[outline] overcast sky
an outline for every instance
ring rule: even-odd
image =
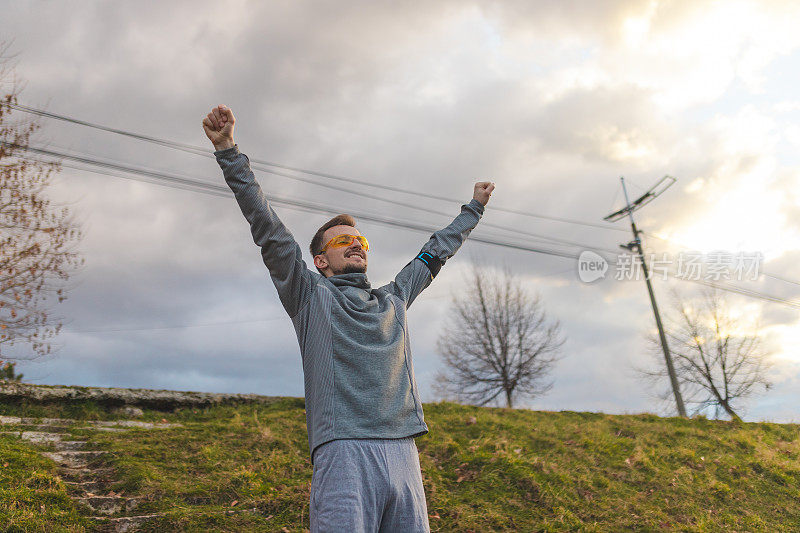
[[[508,214],[495,206],[596,224],[623,204],[619,178],[624,175],[636,197],[667,173],[678,178],[676,184],[636,214],[648,252],[762,253],[760,278],[735,284],[784,299],[800,299],[800,96],[800,6],[795,2],[655,2],[636,1],[534,2],[1,2],[0,39],[10,44],[17,78],[25,83],[20,103],[99,124],[209,148],[200,122],[213,105],[227,104],[236,114],[235,140],[248,156],[455,199],[450,203],[352,186],[352,195],[257,172],[266,193],[324,203],[340,211],[356,210],[443,227],[471,197],[473,182],[488,178],[498,185],[482,221],[614,251],[632,238],[623,219],[610,229]],[[28,382],[303,396],[303,380],[297,340],[235,200],[66,168],[53,178],[51,199],[70,206],[83,225],[85,267],[71,278],[69,298],[53,310],[66,322],[53,356],[18,364]],[[534,409],[669,414],[650,386],[636,378],[634,367],[654,364],[644,337],[656,328],[644,281],[614,280],[613,265],[604,280],[582,283],[574,260],[467,241],[409,311],[414,366],[424,402],[436,400],[431,385],[440,361],[435,346],[453,294],[462,291],[473,262],[510,267],[562,325],[567,341],[552,375],[553,390],[523,404]],[[774,388],[741,405],[745,420],[800,421],[800,314],[796,307],[729,294],[730,305],[746,324],[757,322],[772,353]],[[57,149],[225,184],[215,160],[45,118],[39,141]],[[374,286],[385,283],[417,253],[429,234],[363,221],[358,226],[371,242],[369,277]],[[303,248],[329,215],[275,207]],[[479,226],[472,235],[578,252],[584,248],[536,242],[523,234]],[[671,286],[691,295],[699,286],[682,280],[654,280],[661,308],[668,310]],[[444,217],[358,196],[362,190],[447,213]],[[18,345],[10,354],[25,358],[30,349]]]

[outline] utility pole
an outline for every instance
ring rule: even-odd
[[[678,412],[681,417],[687,416],[667,341],[651,282],[649,273],[643,252],[643,248],[640,233],[635,224],[632,212],[645,205],[662,193],[676,181],[675,177],[665,176],[648,191],[632,203],[629,200],[624,178],[620,177],[626,203],[626,207],[605,217],[604,220],[612,222],[622,219],[627,214],[629,218],[633,234],[633,241],[620,246],[630,251],[635,249],[639,256],[656,322],[668,372],[672,387]]]

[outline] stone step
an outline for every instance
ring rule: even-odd
[[[74,450],[83,448],[88,445],[88,441],[70,440],[65,440],[73,437],[68,433],[58,433],[34,431],[0,431],[0,434],[10,435],[37,444],[52,444],[56,450]]]
[[[102,481],[94,480],[88,481],[65,481],[64,483],[71,492],[75,494],[82,494],[86,495],[90,494],[95,495],[104,493],[108,491],[115,481],[108,480]]]
[[[58,433],[63,434],[68,434],[71,430],[76,428],[74,426],[64,425],[34,424],[19,424],[9,428],[17,431],[36,432]]]
[[[89,496],[76,498],[75,501],[87,506],[94,512],[106,515],[116,514],[122,512],[131,512],[137,507],[139,500],[135,498],[122,497],[118,496]]]
[[[179,427],[182,425],[177,423],[157,422],[147,422],[132,420],[116,420],[114,421],[89,421],[90,425],[97,427],[121,427],[144,428],[150,429],[157,428],[164,428]]]
[[[35,431],[22,431],[19,436],[23,439],[35,443],[52,443],[61,441],[63,437],[69,436],[64,433],[59,433]]]
[[[99,526],[104,526],[108,531],[121,532],[131,532],[136,531],[141,527],[146,526],[154,520],[166,516],[162,513],[155,513],[155,514],[120,517],[109,517],[99,516],[89,517]],[[224,510],[224,514],[228,516],[243,513],[253,513],[255,514],[261,511],[257,508],[233,510]]]
[[[15,431],[0,431],[0,434],[13,436],[17,438],[22,438],[34,442],[54,442],[59,440],[63,437],[69,435],[66,433],[47,433],[31,431],[25,431],[17,430]]]
[[[0,431],[0,435],[9,435],[29,441],[35,444],[50,443],[55,444],[59,442],[70,442],[62,439],[68,439],[73,436],[69,433],[57,433],[50,431],[28,431],[16,430],[14,431]]]
[[[0,415],[0,424],[25,425],[25,424],[36,425],[69,425],[79,422],[73,419],[47,418],[15,417],[17,416],[4,416]]]
[[[93,468],[79,467],[75,468],[71,467],[63,467],[59,469],[59,475],[66,481],[76,482],[91,481],[104,481],[113,479],[116,474],[113,467],[105,467]]]
[[[156,514],[133,516],[113,518],[105,517],[90,517],[96,524],[106,526],[111,531],[124,533],[136,531],[140,527],[145,526],[152,521],[165,515],[157,513]]]
[[[0,425],[31,426],[42,428],[53,427],[66,428],[70,428],[77,425],[82,425],[81,429],[116,428],[136,428],[155,429],[177,427],[182,425],[177,423],[157,422],[147,422],[135,420],[115,420],[105,421],[52,418],[39,418],[6,416],[0,415]]]
[[[56,450],[61,451],[70,451],[81,450],[87,447],[89,443],[86,441],[62,441],[54,442],[53,444]]]
[[[42,455],[51,459],[60,465],[72,468],[79,468],[88,466],[92,462],[109,455],[109,452],[100,450],[92,451],[71,451],[43,452]]]
[[[68,434],[36,432],[26,432],[21,433],[20,437],[33,443],[40,444],[51,444],[53,448],[59,451],[68,451],[81,450],[89,445],[88,441],[72,440],[62,440],[66,437],[72,437]]]

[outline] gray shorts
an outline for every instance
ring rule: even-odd
[[[343,439],[331,441],[315,449],[310,501],[310,524],[312,533],[349,532],[381,533],[386,532],[430,532],[417,446],[412,436],[400,439]]]

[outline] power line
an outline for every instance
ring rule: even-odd
[[[488,222],[483,222],[482,227],[492,228],[533,237],[535,241],[555,243],[572,246],[577,246],[585,249],[615,253],[615,251],[583,243],[577,242],[532,232],[517,228],[513,228]],[[383,197],[364,192],[358,192],[359,197],[381,201],[402,207],[413,209],[427,213],[449,218],[451,218],[450,214],[437,211],[416,205],[398,201],[393,199]],[[251,165],[251,168],[263,171],[267,173],[314,184],[348,193],[352,193],[352,189],[326,184],[318,183],[312,180],[264,168],[259,165]],[[52,152],[55,157],[70,157],[74,154]],[[88,154],[84,153],[84,157]]]
[[[8,106],[14,109],[48,118],[59,120],[124,136],[205,157],[214,158],[208,149],[174,141],[167,140],[110,127],[18,104],[9,103]],[[447,202],[461,204],[460,200],[418,191],[412,191],[401,188],[348,177],[285,165],[255,158],[251,158],[251,163],[277,168],[365,186]],[[625,231],[610,225],[582,221],[568,218],[545,215],[493,205],[493,210],[524,216],[615,231]],[[305,180],[316,185],[327,186],[319,182],[311,180]],[[301,179],[300,177],[282,174],[277,174],[296,179]],[[262,169],[268,172],[276,173],[275,171]],[[350,189],[344,191],[352,193]]]
[[[225,196],[230,196],[230,191],[228,187],[164,172],[118,164],[87,157],[79,156],[31,146],[24,146],[2,141],[3,145],[51,157],[67,159],[88,165],[95,166],[114,171],[129,173],[169,182],[174,187],[218,194]],[[383,216],[354,211],[350,208],[351,213],[362,219],[394,226],[398,225],[419,231],[436,231],[440,228],[406,222],[400,222]],[[317,212],[321,211],[326,213],[337,214],[340,210],[332,209],[328,206],[309,202],[270,195],[270,200],[277,204],[290,205]],[[508,242],[501,242],[478,236],[471,239],[488,244],[496,244],[517,249],[544,253],[563,257],[578,258],[576,254],[563,252],[551,249],[535,248]],[[596,250],[602,250],[601,248],[591,247]]]
[[[680,251],[690,251],[690,248],[685,244],[674,240],[662,237],[650,232],[640,231],[644,234],[662,241],[662,242],[666,242],[679,245],[683,249]],[[766,272],[762,270],[761,273],[762,275],[787,283],[796,285],[800,285],[800,281],[792,280],[772,273]]]
[[[782,304],[793,308],[800,309],[800,301],[792,300],[774,296],[744,288],[727,284],[720,284],[714,283],[704,280],[697,280],[689,278],[685,278],[674,276],[678,279],[711,287],[730,292],[737,293],[742,295],[759,299],[766,301]]]
[[[532,232],[516,228],[512,228],[488,222],[483,222],[482,226],[498,229],[537,238],[545,241],[570,245],[598,251],[604,249],[595,247],[595,246]],[[386,202],[399,206],[445,217],[450,218],[450,214],[440,212],[416,205],[367,193],[360,190],[357,194],[359,197]],[[315,181],[266,168],[256,163],[250,166],[254,169],[260,170],[268,173],[317,185],[331,189],[353,194],[351,189],[320,183]],[[447,201],[452,202],[463,203],[459,201],[448,199]],[[495,205],[491,209],[496,210]]]
[[[22,149],[50,157],[61,157],[89,165],[98,166],[107,170],[135,174],[152,179],[161,180],[168,186],[221,196],[230,197],[232,193],[228,187],[183,177],[171,174],[106,162],[29,146],[23,146],[1,141],[3,145],[18,149]],[[545,248],[537,248],[512,242],[497,240],[479,236],[471,235],[469,240],[508,248],[574,259],[578,258],[578,254]],[[394,227],[398,226],[417,231],[428,233],[438,231],[440,227],[401,221],[388,217],[361,212],[350,209],[351,214],[360,219]],[[336,214],[340,211],[327,205],[270,195],[270,201],[275,204],[296,208],[317,213],[321,212]],[[115,177],[123,177],[127,179],[137,179],[132,177],[115,175]]]
[[[124,179],[129,179],[196,192],[229,198],[232,194],[229,188],[219,185],[146,169],[142,169],[64,154],[38,148],[18,146],[1,140],[2,144],[54,157],[62,157],[83,160],[84,164],[103,168],[87,168],[62,163],[63,166]],[[544,248],[536,248],[516,243],[499,241],[477,235],[473,231],[468,240],[519,250],[577,260],[579,254]],[[428,234],[441,228],[419,224],[415,224],[378,215],[349,210],[355,217],[390,227],[399,227]],[[336,215],[340,210],[331,208],[327,205],[278,197],[270,195],[270,202],[292,209],[315,213],[323,212]],[[737,293],[771,302],[783,304],[792,307],[800,307],[800,303],[747,289],[704,281],[703,284],[725,291]],[[680,277],[674,274],[669,274],[677,279],[685,281],[696,281]],[[119,173],[139,174],[139,178]],[[606,259],[612,266],[617,265],[615,261]]]
[[[76,330],[67,328],[63,331],[70,333],[96,333],[119,332],[153,331],[156,330],[181,329],[187,328],[226,325],[267,322],[279,320],[285,320],[289,316],[280,316],[261,319],[222,322],[218,322],[195,324],[187,324],[163,326],[155,326],[124,328],[108,328],[90,329]]]
[[[703,285],[769,302],[782,304],[794,308],[800,308],[800,302],[775,296],[745,288],[726,284],[715,283],[705,280],[694,280],[690,278],[682,277],[673,272],[669,272],[669,275],[677,280],[698,283]],[[375,222],[392,227],[399,227],[427,233],[434,229],[423,229],[419,227],[412,227],[406,223],[389,219],[376,220],[373,215],[365,214],[356,214],[359,218]],[[319,212],[324,207],[320,206],[296,205],[289,203],[284,204],[283,199],[271,197],[270,201],[288,208],[315,213]],[[488,244],[492,244],[509,247],[525,251],[539,252],[538,250],[500,243],[486,241],[472,233],[469,239]],[[72,168],[128,179],[137,179],[131,177],[111,173],[102,170],[73,166]],[[219,185],[220,191],[214,191],[203,189],[194,191],[219,196],[230,197],[230,191]],[[171,183],[165,184],[154,181],[140,180],[153,184],[169,186],[176,186]],[[559,257],[576,259],[580,256],[566,254]],[[615,261],[606,259],[612,267],[617,265]],[[336,213],[338,210],[329,210],[328,213]],[[573,269],[557,272],[564,273]],[[185,190],[194,190],[189,187]]]

